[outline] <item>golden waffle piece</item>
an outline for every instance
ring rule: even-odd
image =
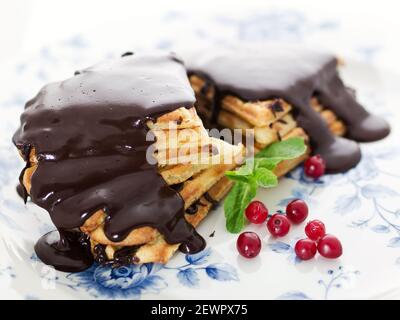
[[[181,196],[187,209],[223,177],[225,171],[234,169],[243,159],[245,149],[243,145],[233,146],[221,140],[209,137],[203,126],[194,108],[189,109],[181,108],[158,118],[156,122],[151,121],[147,123],[157,138],[162,137],[161,131],[168,131],[171,126],[167,123],[171,120],[174,124],[174,130],[179,132],[191,130],[197,133],[191,140],[179,140],[179,136],[174,142],[181,149],[187,144],[201,143],[198,150],[182,161],[175,164],[170,163],[172,158],[166,155],[166,163],[159,166],[160,173],[169,185],[182,184]],[[149,227],[142,227],[132,230],[128,236],[121,242],[112,242],[105,236],[103,225],[106,215],[103,210],[98,210],[87,219],[80,229],[89,235],[93,243],[98,243],[115,247],[123,247],[149,243],[162,236],[156,229]],[[28,167],[24,172],[23,183],[29,194],[31,187],[31,178],[39,164],[36,156],[35,149],[32,147],[30,155]],[[156,144],[164,148],[159,149],[163,151],[169,150],[157,139]],[[206,145],[206,152],[202,151]],[[157,156],[162,160],[159,152]],[[168,140],[164,140],[166,145]]]
[[[167,165],[180,164],[210,164],[208,165],[231,162],[238,162],[235,158],[238,153],[240,154],[241,146],[231,145],[219,139],[208,137],[206,143],[202,142],[198,145],[190,143],[188,144],[184,144],[176,149],[158,150],[154,156],[158,163],[158,165],[162,167]]]
[[[212,208],[214,203],[221,201],[229,191],[232,185],[232,181],[223,176],[219,181],[212,185],[205,194],[198,198],[197,207],[197,212],[194,214],[185,214],[185,219],[195,227],[205,218]],[[160,234],[153,240],[138,247],[132,255],[132,260],[136,263],[146,263],[151,262],[164,263],[168,262],[179,246],[179,244],[173,245],[167,243]],[[308,152],[298,158],[280,162],[275,170],[275,174],[280,177],[288,172],[305,160],[308,156]],[[303,137],[305,140],[309,140],[303,129],[299,128],[295,128],[282,139],[287,139],[293,137]],[[112,243],[106,246],[105,250],[108,259],[113,260],[115,252],[122,248]],[[185,199],[185,195],[191,193],[185,184],[190,184],[191,180],[184,184],[181,194]],[[187,209],[189,203],[194,203],[193,198],[190,197],[185,200],[185,206]],[[208,188],[202,188],[193,193],[198,194]],[[92,248],[99,243],[92,238]],[[204,175],[205,179],[198,180],[204,182],[210,179]],[[197,186],[198,183],[193,184]],[[225,168],[223,172],[227,170]]]
[[[194,214],[185,214],[185,219],[195,227],[205,218],[215,203],[221,201],[231,188],[232,182],[224,176],[225,171],[234,169],[242,160],[245,148],[241,145],[235,146],[208,136],[195,109],[180,108],[162,116],[155,121],[148,121],[147,124],[156,138],[154,156],[158,162],[160,173],[169,186],[180,185],[180,193],[186,210],[195,206],[197,210]],[[308,144],[308,137],[303,129],[299,128],[291,113],[292,106],[281,99],[252,102],[244,102],[234,96],[225,96],[222,101],[222,108],[218,116],[218,123],[223,127],[234,129],[252,129],[254,135],[256,152],[276,141],[293,137],[303,137]],[[98,210],[79,228],[90,236],[92,248],[99,244],[103,245],[108,259],[113,261],[115,252],[126,247],[135,247],[131,254],[133,263],[144,263],[151,262],[166,263],[178,248],[179,244],[173,245],[168,244],[156,229],[149,227],[142,227],[135,229],[121,242],[112,242],[105,236],[103,225],[106,216],[103,210]],[[201,78],[194,76],[189,78],[198,98],[198,113],[211,115],[210,104],[215,91],[213,87],[208,88],[207,92],[202,92],[205,84]],[[334,133],[342,136],[345,132],[345,127],[342,121],[338,120],[334,113],[321,105],[315,97],[311,102],[314,109],[319,112]],[[275,169],[276,176],[282,176],[308,158],[309,148],[307,153],[298,158],[281,162]],[[30,166],[24,171],[23,182],[29,194],[31,184],[31,177],[38,165],[33,148],[29,158]],[[225,159],[236,159],[229,162],[225,163]]]
[[[238,97],[227,96],[222,99],[222,108],[219,112],[217,121],[220,126],[232,129],[254,129],[255,152],[259,151],[275,141],[287,139],[293,137],[303,137],[308,145],[309,140],[307,135],[302,128],[298,127],[291,113],[292,107],[281,99],[273,99],[265,101],[249,102],[243,102]],[[139,263],[153,262],[166,263],[178,248],[179,245],[171,245],[165,242],[161,235],[152,241],[138,247],[133,255],[133,260]],[[232,182],[223,177],[207,191],[207,195],[200,198],[197,212],[193,215],[186,214],[185,218],[195,227],[205,218],[212,207],[214,201],[218,202],[225,196],[232,186]],[[196,76],[191,76],[190,81],[196,94],[198,111],[206,117],[211,118],[211,103],[215,90],[211,85],[206,92],[202,92],[205,84],[203,80]],[[330,110],[323,107],[315,97],[311,102],[312,106],[326,122],[332,132],[337,135],[344,135],[346,129],[344,123]],[[307,158],[310,152],[310,147],[305,154],[295,159],[283,161],[274,169],[276,176],[281,177],[301,163]],[[121,248],[108,244],[106,251],[108,259],[112,260],[116,251]]]
[[[282,99],[271,99],[263,101],[245,102],[238,98],[230,95],[222,97],[221,106],[217,121],[220,126],[232,129],[253,129],[256,148],[261,149],[278,140],[284,136],[297,125],[291,113],[293,107]],[[193,74],[190,78],[191,84],[196,94],[198,112],[206,117],[211,117],[211,110],[212,100],[215,94],[215,88],[207,84],[203,79]],[[346,131],[345,125],[332,111],[321,105],[315,96],[310,102],[311,106],[317,111],[326,122],[332,132],[337,135],[344,135]]]

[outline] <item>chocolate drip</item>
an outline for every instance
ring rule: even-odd
[[[25,189],[21,184],[18,184],[16,187],[16,191],[19,197],[20,196],[26,203],[26,197],[27,197]]]
[[[183,189],[184,185],[183,183],[177,183],[179,184],[170,185],[170,189],[171,188],[177,192],[179,192]]]
[[[208,192],[207,192],[203,195],[206,200],[211,203],[212,207],[213,208],[217,207],[219,204],[219,202],[212,198]]]
[[[115,266],[119,266],[128,265],[132,263],[137,263],[139,262],[138,258],[134,256],[134,255],[139,248],[141,246],[132,246],[128,247],[124,247],[115,252],[114,255],[113,265]]]
[[[106,253],[106,245],[98,244],[94,246],[93,252],[94,254],[94,259],[96,263],[104,265],[105,264],[111,264],[115,267],[117,267],[134,263],[138,263],[139,261],[134,255],[140,246],[135,246],[123,247],[114,253],[113,259],[109,260]]]
[[[90,243],[88,237],[80,232],[59,229],[59,231],[53,231],[48,233],[41,237],[35,245],[35,251],[43,263],[54,266],[58,270],[66,272],[77,272],[82,271],[91,266],[94,260],[90,250]]]
[[[188,207],[185,212],[186,214],[193,215],[197,213],[198,211],[198,203],[197,201],[195,202]]]
[[[276,117],[276,113],[282,112],[284,110],[282,106],[281,100],[280,99],[276,99],[272,104],[268,106],[270,110],[271,110],[275,117]]]
[[[105,264],[107,261],[107,255],[105,250],[106,246],[102,244],[96,244],[93,249],[94,259],[96,263],[101,264]]]
[[[200,198],[199,200],[195,201],[192,205],[187,208],[185,212],[186,214],[193,215],[197,213],[198,211],[198,207],[201,206],[206,206],[206,204],[202,203]]]
[[[314,153],[320,153],[327,163],[327,167],[330,172],[343,172],[353,167],[360,161],[361,155],[359,146],[352,139],[358,141],[374,141],[383,138],[388,135],[390,130],[388,124],[382,119],[370,114],[356,101],[352,92],[345,87],[337,72],[337,59],[332,55],[295,46],[267,45],[263,46],[228,47],[224,48],[209,48],[187,56],[185,62],[189,70],[189,74],[198,74],[215,85],[216,93],[212,104],[214,120],[221,105],[221,98],[227,94],[232,94],[248,101],[255,101],[273,98],[284,98],[296,108],[296,119],[300,126],[305,129],[310,136]],[[310,103],[311,97],[317,94],[323,106],[333,110],[338,117],[346,123],[348,139],[334,136],[320,115],[311,108]]]
[[[99,64],[81,71],[71,78],[61,82],[49,84],[42,88],[36,97],[27,103],[21,118],[21,125],[12,140],[21,151],[34,146],[39,165],[32,177],[30,194],[32,201],[48,211],[61,236],[59,244],[49,234],[40,239],[35,248],[39,258],[61,270],[77,270],[90,265],[86,247],[80,250],[76,239],[64,230],[79,228],[96,210],[103,209],[107,214],[104,226],[105,235],[113,242],[122,241],[133,229],[145,226],[153,227],[163,234],[168,244],[185,243],[190,253],[195,253],[199,248],[200,237],[184,218],[184,203],[179,194],[168,186],[158,172],[158,168],[146,160],[146,149],[155,141],[146,141],[147,127],[145,122],[181,107],[192,107],[195,100],[182,63],[177,57],[171,54],[141,56],[137,54]],[[81,265],[77,267],[76,262],[81,259]],[[29,151],[24,157],[29,157]]]
[[[24,201],[25,205],[27,203],[28,197],[29,196],[27,191],[23,183],[23,179],[26,169],[28,169],[31,164],[29,159],[31,147],[29,144],[27,144],[20,148],[20,152],[23,158],[26,163],[25,166],[21,172],[19,176],[19,184],[17,188],[17,191]]]
[[[179,249],[182,253],[189,254],[193,252],[199,252],[203,250],[205,248],[206,244],[205,240],[203,239],[195,230],[193,234],[187,241],[180,244]]]

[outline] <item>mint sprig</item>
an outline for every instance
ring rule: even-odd
[[[297,158],[306,152],[306,146],[303,138],[295,137],[286,140],[274,143],[257,153],[255,157],[246,161],[245,164],[235,171],[227,171],[225,174],[227,177],[235,182],[230,192],[225,199],[224,204],[224,208],[226,220],[226,227],[229,232],[233,233],[237,233],[241,231],[245,224],[244,212],[250,202],[256,195],[258,187],[267,188],[275,187],[278,183],[278,177],[272,172],[281,161]]]

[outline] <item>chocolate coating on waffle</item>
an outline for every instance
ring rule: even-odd
[[[221,100],[225,95],[230,94],[247,101],[255,101],[273,98],[283,98],[294,106],[296,110],[296,119],[299,125],[310,135],[314,153],[320,153],[327,163],[327,169],[331,172],[343,172],[355,166],[361,159],[360,149],[356,141],[362,142],[379,140],[389,134],[390,129],[386,121],[369,113],[356,101],[352,92],[345,87],[337,71],[337,59],[332,55],[326,53],[290,45],[285,46],[274,44],[270,45],[238,46],[200,50],[186,56],[185,62],[189,70],[189,74],[196,74],[214,85],[216,90],[213,105],[215,120],[221,104]],[[310,98],[316,95],[320,102],[335,113],[347,125],[347,138],[335,137],[319,114],[310,107]]]
[[[178,192],[170,188],[159,174],[157,167],[146,160],[146,150],[155,141],[146,141],[147,127],[145,122],[181,107],[192,107],[195,101],[194,94],[181,61],[173,54],[141,55],[134,54],[102,63],[80,71],[73,77],[63,81],[49,84],[42,88],[35,98],[28,102],[21,117],[21,125],[13,137],[14,143],[28,161],[30,148],[35,148],[38,166],[33,176],[30,196],[33,202],[48,211],[61,236],[57,243],[52,243],[48,237],[41,239],[35,247],[38,255],[43,261],[65,271],[77,271],[87,268],[92,260],[87,258],[87,244],[82,248],[80,260],[76,243],[71,244],[76,237],[66,236],[66,230],[79,228],[96,210],[103,209],[107,215],[104,226],[105,234],[111,241],[118,242],[125,238],[132,229],[144,226],[155,227],[170,244],[185,243],[185,251],[196,252],[202,249],[194,244],[204,242],[184,217],[184,203]],[[73,262],[68,260],[68,248],[73,248]],[[57,250],[63,252],[62,261],[58,261]]]

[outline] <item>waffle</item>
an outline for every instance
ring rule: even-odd
[[[154,122],[148,120],[147,125],[156,139],[154,146],[154,156],[157,160],[160,174],[171,187],[178,189],[183,200],[186,212],[185,219],[195,227],[205,218],[210,211],[230,190],[233,183],[224,176],[225,171],[234,169],[241,161],[245,151],[243,146],[233,146],[221,140],[209,137],[195,109],[180,108],[160,117]],[[222,108],[218,115],[218,124],[223,127],[233,129],[254,129],[255,153],[274,142],[292,137],[303,137],[308,145],[308,135],[297,124],[292,114],[293,110],[291,105],[281,99],[252,102],[244,102],[237,97],[227,96],[222,99]],[[178,248],[180,244],[168,244],[160,233],[152,227],[142,227],[132,230],[123,241],[113,242],[106,237],[103,226],[106,215],[103,210],[97,210],[79,229],[89,236],[93,254],[97,257],[100,246],[105,256],[105,261],[114,262],[117,255],[125,249],[131,249],[128,254],[131,263],[146,263],[150,262],[167,263]],[[214,92],[211,86],[205,94],[203,88],[206,82],[197,76],[191,76],[190,81],[198,99],[197,111],[205,118],[210,117],[211,113],[210,106]],[[338,120],[333,112],[323,107],[315,97],[311,102],[312,107],[318,112],[335,134],[343,135],[346,129],[342,121]],[[309,152],[298,158],[281,162],[274,171],[277,176],[282,176],[294,168],[306,159]],[[31,178],[38,165],[34,147],[29,158],[29,166],[24,172],[23,183],[28,193],[31,187]],[[224,157],[234,159],[231,163],[224,164]]]
[[[148,121],[147,125],[155,139],[153,156],[157,161],[160,174],[168,185],[178,190],[184,202],[185,219],[195,227],[205,218],[210,211],[230,190],[233,183],[224,176],[225,171],[234,169],[242,161],[245,150],[243,146],[235,146],[209,136],[194,108],[179,108],[158,118],[154,121]],[[257,152],[274,142],[292,137],[303,137],[308,145],[309,138],[303,129],[299,127],[294,119],[292,105],[281,99],[252,102],[245,102],[236,97],[227,95],[223,98],[217,120],[221,127],[232,129],[252,129],[254,136],[254,150]],[[125,250],[131,263],[146,263],[150,262],[167,263],[178,248],[180,244],[168,244],[160,233],[152,227],[142,227],[132,230],[126,238],[119,242],[113,242],[106,237],[103,226],[106,215],[103,210],[98,210],[85,221],[80,230],[89,236],[93,254],[99,256],[99,247],[103,255],[102,260],[115,263],[117,255]],[[211,102],[216,90],[211,86],[204,92],[205,81],[197,76],[191,76],[190,80],[198,101],[197,110],[204,119],[211,118]],[[347,129],[331,110],[325,109],[316,98],[312,98],[311,106],[317,111],[336,135],[343,135]],[[29,157],[29,164],[23,175],[23,184],[29,194],[31,186],[31,178],[39,164],[33,147]],[[281,162],[274,171],[277,176],[282,176],[305,160],[309,152],[298,158]],[[230,159],[235,159],[229,163],[224,163]]]
[[[217,115],[217,123],[219,126],[231,129],[254,129],[254,143],[256,150],[262,149],[274,142],[278,141],[298,127],[293,115],[293,107],[287,102],[279,98],[260,101],[246,102],[237,97],[230,95],[226,95],[221,100],[221,109]],[[215,94],[215,88],[211,85],[207,84],[205,80],[196,75],[190,75],[190,82],[195,92],[197,101],[197,109],[200,115],[208,119],[212,118],[212,104]],[[327,124],[330,129],[335,135],[342,136],[346,133],[346,129],[345,125],[332,111],[321,105],[317,98],[313,97],[310,102],[314,110],[317,111]]]
[[[174,54],[134,55],[96,65],[76,73],[74,77],[45,86],[36,97],[28,102],[21,118],[21,125],[12,138],[27,164],[20,177],[26,191],[33,201],[48,211],[60,234],[60,247],[53,245],[52,233],[42,236],[35,246],[35,251],[43,262],[63,271],[80,271],[92,265],[92,254],[97,262],[116,265],[134,263],[167,263],[178,248],[183,252],[194,253],[204,248],[205,242],[194,230],[231,189],[232,182],[225,177],[225,172],[240,166],[246,156],[251,156],[275,142],[293,137],[302,137],[307,147],[306,152],[297,158],[280,162],[273,171],[279,178],[304,161],[312,150],[324,157],[328,172],[342,172],[355,166],[361,159],[360,147],[354,141],[374,141],[385,137],[390,131],[386,122],[364,110],[341,80],[336,70],[337,62],[334,56],[283,47],[268,46],[264,48],[244,48],[204,51],[192,61],[186,59],[186,71],[181,59]],[[246,145],[228,143],[226,139],[235,138],[243,134]],[[223,128],[221,140],[204,128]],[[66,261],[58,261],[65,254]],[[350,140],[334,136],[347,136]]]
[[[186,214],[185,219],[195,227],[204,219],[216,203],[222,200],[229,191],[233,183],[222,175],[227,169],[227,167],[221,169],[222,174],[219,180],[209,188],[207,192],[198,198],[195,195],[201,194],[204,189],[196,189],[203,183],[207,183],[210,176],[218,176],[208,170],[191,180],[185,182],[182,190],[180,193],[185,200],[185,209],[194,204],[198,207],[195,214]],[[136,263],[144,263],[151,262],[166,263],[176,251],[179,245],[171,245],[165,242],[162,236],[158,235],[156,238],[149,242],[137,247],[132,255],[132,260]],[[296,159],[281,161],[274,171],[277,176],[282,176],[294,168],[302,162],[308,157],[308,152]],[[113,259],[116,252],[122,248],[114,243],[110,243],[104,248],[107,255],[107,259]],[[293,137],[302,137],[307,140],[305,132],[300,128],[296,128],[281,139],[287,139]],[[99,243],[93,237],[91,242],[93,250]],[[218,168],[217,171],[221,170]]]
[[[202,124],[194,108],[180,108],[159,118],[154,122],[148,120],[147,125],[157,139],[154,144],[155,148],[154,155],[158,162],[159,173],[163,177],[167,184],[174,188],[180,188],[179,192],[184,202],[184,209],[190,212],[195,204],[200,207],[195,214],[186,214],[185,219],[195,226],[206,216],[214,201],[219,201],[229,191],[231,184],[224,176],[225,171],[233,169],[242,162],[245,150],[243,145],[231,145],[221,140],[209,137]],[[166,263],[180,244],[169,245],[158,231],[151,227],[142,227],[132,230],[126,238],[119,242],[114,242],[108,239],[104,232],[104,222],[107,214],[102,210],[98,210],[90,216],[79,229],[90,237],[94,255],[96,256],[95,247],[99,245],[104,246],[109,260],[114,260],[114,252],[124,248],[138,246],[134,261],[135,263],[156,262]],[[22,181],[28,193],[30,192],[32,176],[39,164],[34,147],[32,148],[28,160],[28,166],[23,175]],[[186,157],[171,157],[171,149],[177,146],[177,152],[197,144],[198,148]],[[173,141],[161,138],[168,137],[171,132],[171,122],[176,134],[172,131],[171,137],[178,137]],[[191,129],[190,139],[180,139],[185,135]]]

